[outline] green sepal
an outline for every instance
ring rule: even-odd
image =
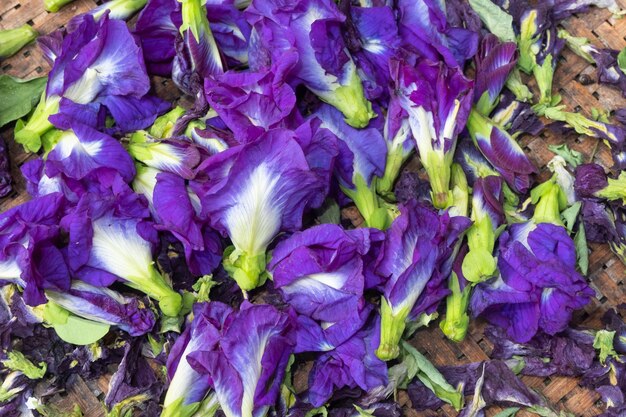
[[[29,24],[25,24],[20,27],[14,29],[0,30],[0,59],[9,57],[13,55],[23,48],[23,47],[36,39],[38,35],[37,31],[33,29]]]
[[[563,122],[575,130],[578,134],[594,137],[598,137],[597,131],[601,132],[610,139],[610,142],[615,143],[619,142],[618,138],[611,132],[607,128],[605,124],[588,118],[580,113],[574,113],[565,111],[563,106],[549,106],[544,108],[535,106],[534,109],[538,115],[547,117],[549,119]]]
[[[577,258],[577,264],[580,270],[583,275],[587,275],[589,266],[589,255],[585,230],[584,223],[580,221],[578,230],[574,237],[574,241],[576,250]]]
[[[446,297],[446,315],[440,323],[440,327],[442,331],[447,338],[455,342],[460,342],[465,339],[470,319],[467,310],[469,304],[469,300],[472,286],[468,285],[461,291],[458,277],[456,273],[452,272],[449,281],[449,287],[451,294]]]
[[[540,93],[540,98],[539,103],[549,105],[553,104],[552,89],[553,85],[554,69],[552,64],[553,58],[551,54],[547,54],[542,65],[535,65],[533,69],[533,74],[537,82]]]
[[[537,186],[531,190],[531,201],[535,206],[535,210],[532,219],[536,224],[543,223],[551,223],[557,225],[564,226],[561,217],[561,212],[567,205],[567,197],[561,188],[556,182],[554,176],[552,178]]]
[[[171,137],[174,126],[176,122],[179,118],[185,114],[185,109],[177,105],[175,108],[163,115],[158,117],[148,131],[150,135],[156,138],[164,138]]]
[[[572,50],[575,54],[584,59],[591,64],[595,64],[595,61],[588,51],[590,44],[589,40],[584,37],[576,37],[570,34],[567,30],[563,29],[559,29],[558,33],[558,37],[565,40],[566,44],[570,50]]]
[[[596,197],[607,199],[612,201],[622,199],[622,204],[626,204],[626,171],[621,171],[617,179],[608,178],[608,185],[601,190],[595,193]]]
[[[74,1],[75,0],[44,0],[44,7],[46,11],[54,13],[58,12],[61,8],[70,3]]]
[[[452,205],[449,211],[451,216],[463,216],[467,217],[469,212],[469,188],[466,175],[461,166],[454,162],[451,167],[451,176],[450,185],[452,197]]]
[[[574,168],[584,163],[583,155],[579,152],[568,147],[567,144],[562,144],[558,145],[548,145],[548,149],[557,155],[561,156],[566,162]]]
[[[394,360],[400,353],[400,341],[406,325],[406,320],[410,311],[409,307],[402,309],[398,312],[394,313],[386,298],[381,297],[381,329],[380,342],[379,346],[376,350],[377,357],[384,361]]]
[[[518,101],[525,102],[530,102],[533,98],[533,94],[526,84],[523,82],[519,68],[515,67],[511,72],[509,76],[506,81],[505,85],[514,95]]]
[[[626,47],[619,52],[617,59],[618,66],[622,72],[622,73],[626,75]]]
[[[582,205],[580,201],[574,203],[571,207],[569,207],[561,212],[561,218],[565,226],[570,233],[572,232]]]
[[[468,252],[465,257],[462,264],[462,271],[464,276],[469,282],[476,283],[482,282],[494,276],[497,272],[497,265],[496,260],[490,251],[486,250],[485,248],[479,247]]]
[[[28,378],[32,380],[41,379],[45,374],[47,369],[47,365],[45,362],[41,362],[37,365],[34,364],[20,352],[16,350],[12,350],[7,352],[6,351],[7,359],[1,361],[3,366],[8,369],[14,371],[18,371],[25,375]]]
[[[601,364],[604,365],[609,357],[615,358],[619,360],[619,356],[614,349],[614,339],[616,331],[600,330],[596,332],[594,340],[593,347],[598,350],[598,358]]]
[[[231,245],[224,250],[223,261],[223,265],[229,276],[235,280],[240,288],[245,291],[250,291],[264,284],[267,278],[266,269],[267,261],[267,257],[265,253],[253,255],[240,250]]]
[[[341,187],[343,192],[354,202],[360,213],[363,217],[367,226],[384,230],[389,226],[391,222],[386,208],[382,206],[382,203],[376,193],[376,184],[378,179],[374,177],[369,187],[364,179],[360,174],[355,174],[353,178],[354,189],[350,189],[345,187]]]
[[[17,123],[14,131],[15,141],[23,145],[26,151],[33,152],[37,152],[41,147],[41,136],[54,127],[48,119],[50,115],[58,113],[60,99],[58,96],[46,98],[44,90],[41,99],[27,123],[23,123],[20,119]]]
[[[447,209],[453,202],[453,196],[450,187],[452,157],[453,151],[443,154],[443,151],[433,151],[419,157],[428,175],[431,186],[431,198],[433,206],[438,209]]]
[[[344,115],[344,119],[347,124],[356,128],[362,128],[366,127],[371,119],[377,117],[376,113],[372,109],[372,105],[365,97],[361,81],[357,73],[356,68],[352,62],[345,65],[351,65],[351,74],[347,84],[341,85],[332,91],[326,92],[314,91],[319,97],[323,101],[338,109]]]
[[[213,280],[213,276],[211,274],[200,277],[193,285],[192,288],[196,293],[195,296],[195,302],[205,302],[210,301],[210,292],[213,287],[219,285],[218,282]]]
[[[411,153],[405,153],[402,145],[388,150],[384,174],[383,177],[377,180],[376,188],[378,193],[389,200],[393,201],[396,199],[393,195],[393,186],[400,172],[402,166],[406,160],[407,160]]]
[[[531,74],[536,64],[536,52],[533,47],[537,41],[538,37],[538,29],[539,31],[537,20],[538,14],[536,9],[530,9],[525,19],[520,22],[520,34],[517,41],[519,52],[519,57],[517,65],[521,70],[527,74]]]

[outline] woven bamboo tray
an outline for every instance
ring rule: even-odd
[[[568,108],[588,114],[593,107],[613,110],[626,107],[626,101],[618,90],[596,83],[595,68],[565,48],[555,76],[554,84]],[[588,278],[597,295],[587,307],[575,314],[573,324],[588,328],[601,328],[600,319],[607,309],[626,302],[626,267],[612,254],[607,245],[590,244],[590,261]],[[493,346],[483,335],[484,323],[479,321],[471,324],[467,339],[459,344],[448,341],[436,325],[418,332],[412,343],[428,356],[435,365],[458,365],[488,359]],[[0,29],[10,29],[29,22],[41,34],[47,34],[63,25],[72,17],[96,6],[101,1],[77,0],[56,13],[48,13],[43,8],[42,0],[0,0]],[[589,417],[598,415],[605,409],[598,394],[580,387],[575,378],[557,377],[546,378],[522,377],[524,382],[545,397],[555,410],[566,410],[577,416]],[[545,164],[554,156],[547,146],[565,143],[585,156],[585,162],[593,161],[607,167],[612,165],[610,151],[596,139],[572,133],[562,136],[546,130],[540,137],[523,136],[520,143],[541,172],[538,180],[542,181],[549,177]],[[595,46],[622,50],[626,45],[626,19],[613,19],[609,11],[594,9],[588,13],[570,18],[562,25],[574,35],[587,37]],[[102,399],[107,390],[110,376],[106,375],[94,381],[86,381],[77,376],[70,384],[67,392],[52,399],[59,408],[70,411],[77,403],[86,417],[105,417]],[[30,44],[10,59],[0,62],[0,73],[25,78],[45,75],[50,69],[35,44]],[[0,132],[8,145],[14,178],[14,192],[0,201],[0,213],[28,199],[19,167],[32,156],[23,152],[22,148],[13,142],[12,125]],[[407,395],[401,392],[398,399],[407,417],[436,416],[457,416],[452,407],[446,406],[436,412],[418,412],[412,409]],[[179,98],[179,93],[171,81],[164,79],[154,79],[154,87],[159,96],[172,101]],[[344,210],[344,216],[357,220],[353,210]],[[493,407],[486,412],[488,417],[494,416],[500,409]],[[626,0],[617,0],[621,7],[626,10]],[[530,416],[535,414],[520,412],[517,416]],[[587,85],[589,79],[594,81]]]

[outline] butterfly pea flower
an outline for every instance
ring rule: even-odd
[[[209,378],[219,404],[226,417],[264,417],[277,399],[285,373],[295,342],[294,338],[295,316],[292,310],[283,312],[270,305],[254,305],[244,301],[239,310],[233,312],[225,319],[214,346],[201,346],[187,355],[187,361],[196,372]]]
[[[415,148],[415,143],[412,134],[408,115],[400,103],[400,98],[392,93],[387,111],[383,132],[383,136],[387,145],[387,157],[384,174],[377,182],[377,191],[382,195],[389,194],[392,190],[393,185],[399,174],[403,164],[412,153]]]
[[[250,44],[250,67],[255,70],[270,66],[285,59],[287,55],[297,53],[298,59],[296,64],[289,73],[289,81],[294,87],[299,84],[303,84],[323,101],[337,108],[351,127],[364,128],[375,115],[370,102],[365,97],[362,83],[353,58],[349,53],[342,35],[342,24],[346,17],[340,12],[334,2],[327,0],[303,1],[288,5],[275,0],[270,1],[253,1],[245,12],[252,29]]]
[[[173,60],[176,55],[176,38],[178,33],[178,28],[181,23],[182,17],[180,17],[180,3],[176,0],[149,0],[139,15],[133,33],[137,36],[141,44],[147,70],[149,74],[167,77],[172,76],[172,66]]]
[[[463,67],[465,61],[473,56],[476,52],[479,40],[478,33],[464,28],[450,26],[447,20],[444,2],[434,2],[426,0],[402,0],[397,3],[399,29],[399,33],[402,40],[402,46],[413,53],[434,62],[443,61],[449,67]]]
[[[223,73],[225,68],[223,60],[210,27],[206,11],[206,0],[180,0],[181,6],[182,23],[179,28],[180,35],[177,39],[177,50],[173,60],[172,78],[178,87],[187,94],[194,96],[202,93],[203,79]]]
[[[535,136],[539,135],[544,130],[545,125],[532,109],[530,104],[516,100],[515,96],[507,90],[501,95],[499,102],[490,117],[495,124],[503,127],[514,138],[521,134],[527,134]]]
[[[447,213],[440,215],[423,205],[419,204],[413,200],[400,207],[400,215],[395,219],[387,233],[387,238],[383,246],[384,255],[377,267],[376,272],[387,278],[381,301],[381,330],[380,343],[375,355],[384,360],[391,360],[398,356],[400,339],[405,328],[407,320],[419,316],[422,312],[431,313],[448,293],[445,282],[451,272],[455,244],[470,223],[469,219],[460,216],[452,217]]]
[[[489,176],[498,176],[499,174],[472,142],[468,136],[460,138],[454,158],[454,162],[461,166],[466,176],[469,185],[473,186],[474,182],[479,178],[483,178]]]
[[[370,392],[376,389],[381,389],[388,384],[387,365],[375,355],[375,350],[379,343],[380,325],[380,318],[371,315],[363,328],[337,347],[324,353],[317,357],[309,374],[308,384],[307,399],[313,406],[319,407],[325,404],[336,390],[342,388],[360,388],[366,392]]]
[[[363,83],[365,95],[369,100],[386,99],[391,79],[389,68],[389,60],[397,54],[401,42],[398,32],[398,28],[393,9],[388,5],[376,5],[357,7],[352,5],[348,2],[343,2],[340,6],[346,17],[346,44],[352,55]]]
[[[399,63],[397,84],[402,96],[401,104],[409,116],[409,124],[416,143],[419,157],[426,170],[431,185],[433,205],[437,208],[446,208],[451,204],[450,181],[450,170],[457,143],[457,136],[464,128],[472,103],[472,82],[465,77],[459,68],[448,68],[445,64],[422,60],[414,67],[405,63]]]
[[[165,110],[169,105],[159,99],[147,95],[150,88],[150,81],[146,72],[141,49],[137,44],[123,21],[111,19],[106,15],[96,22],[92,16],[87,14],[77,30],[67,34],[60,45],[60,49],[54,52],[55,58],[46,89],[39,104],[27,123],[18,122],[15,135],[16,141],[24,145],[29,151],[37,151],[41,146],[41,137],[54,127],[48,117],[60,112],[77,120],[82,120],[82,108],[91,111],[95,107],[103,106],[110,112],[117,124],[116,130],[125,131],[133,130],[150,125],[159,113]],[[63,98],[76,105],[63,107]]]
[[[181,296],[173,290],[156,268],[153,259],[153,250],[158,240],[156,231],[149,218],[150,214],[146,200],[141,196],[132,192],[126,184],[116,184],[110,192],[98,194],[88,193],[83,195],[74,209],[63,218],[62,226],[69,234],[69,247],[68,252],[69,266],[76,277],[90,284],[98,286],[108,286],[114,282],[119,281],[146,294],[157,301],[164,314],[175,317],[181,309]]]
[[[382,177],[385,169],[386,149],[385,141],[379,130],[375,128],[356,129],[350,126],[341,118],[341,114],[330,106],[324,105],[314,115],[322,121],[322,127],[331,131],[339,140],[339,154],[335,167],[336,173],[341,189],[356,205],[368,226],[380,229],[385,229],[389,222],[389,215],[379,200],[376,191],[378,178]]]
[[[626,171],[621,171],[619,176],[615,179],[608,177],[605,173],[604,168],[597,164],[592,163],[577,166],[575,174],[575,185],[576,193],[579,197],[583,198],[602,199],[610,201],[622,200],[622,204],[626,204]]]
[[[523,150],[514,138],[500,126],[495,123],[490,119],[482,115],[473,109],[468,117],[467,128],[475,145],[490,163],[507,182],[513,189],[521,193],[527,192],[531,184],[531,175],[538,171]]]
[[[38,35],[37,31],[27,24],[23,24],[20,28],[0,30],[0,59],[8,58],[16,53],[26,45],[36,39]]]
[[[197,276],[211,274],[221,261],[222,250],[221,237],[210,226],[200,219],[201,207],[199,198],[185,183],[184,179],[174,174],[168,173],[158,173],[153,191],[153,215],[156,220],[156,229],[169,232],[182,243],[187,264],[192,274]]]
[[[500,94],[510,73],[517,63],[517,47],[515,43],[511,42],[501,43],[495,35],[489,34],[483,38],[475,58],[476,68],[476,75],[474,89],[474,101],[476,110],[483,115],[488,116],[495,108],[499,101]]]
[[[44,289],[56,289],[63,291],[69,289],[70,277],[63,253],[57,246],[61,243],[60,231],[58,225],[65,209],[65,200],[60,193],[52,193],[29,201],[4,212],[0,217],[0,276],[0,284],[5,285],[11,283],[16,284],[23,289],[23,298],[27,304],[34,306],[44,303],[46,299],[44,293]]]
[[[227,249],[224,255],[224,264],[229,273],[244,291],[252,290],[263,283],[261,275],[266,269],[266,248],[280,231],[294,231],[300,229],[304,210],[313,202],[320,201],[319,195],[325,187],[313,172],[301,147],[290,130],[274,129],[264,134],[254,142],[230,148],[205,160],[198,168],[198,173],[207,177],[207,181],[194,181],[190,187],[200,197],[203,218],[208,218],[212,226],[233,242],[233,246]]]
[[[175,342],[167,359],[167,372],[170,383],[164,400],[162,417],[171,416],[191,417],[202,407],[217,409],[218,405],[209,375],[197,372],[190,364],[188,360],[192,353],[202,350],[215,350],[220,340],[221,332],[229,315],[233,313],[232,308],[220,302],[196,303],[193,308],[193,318],[179,338]]]
[[[102,323],[116,326],[133,336],[140,336],[150,331],[155,323],[155,318],[152,312],[135,297],[126,297],[119,293],[107,288],[97,287],[80,281],[74,280],[67,291],[62,292],[53,290],[46,290],[46,297],[51,301],[74,314],[87,319]]]
[[[303,121],[295,106],[296,102],[296,96],[294,90],[285,81],[286,74],[295,64],[295,60],[288,58],[278,62],[269,70],[264,69],[257,72],[246,71],[242,72],[228,72],[221,76],[205,79],[205,93],[207,100],[210,105],[233,133],[239,142],[246,143],[257,138],[264,132],[270,129],[279,127],[294,129]]]

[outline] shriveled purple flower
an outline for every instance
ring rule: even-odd
[[[381,305],[381,342],[375,354],[383,360],[394,359],[399,353],[399,342],[405,327],[407,319],[416,317],[423,313],[432,313],[441,301],[448,293],[446,282],[451,270],[453,260],[452,256],[456,242],[470,224],[469,218],[461,217],[452,217],[447,213],[440,215],[423,205],[419,204],[413,200],[400,207],[400,216],[395,219],[387,233],[387,238],[383,247],[384,255],[376,269],[377,273],[386,278]]]
[[[297,63],[289,73],[288,81],[294,86],[303,84],[322,100],[332,105],[342,112],[348,124],[358,128],[365,127],[375,115],[370,104],[365,98],[362,84],[355,64],[346,47],[342,34],[342,27],[345,17],[331,0],[298,1],[287,4],[275,0],[265,1],[252,1],[246,12],[247,18],[253,28],[250,43],[250,67],[254,70],[271,67],[291,54],[297,54],[298,58]]]
[[[202,346],[187,355],[187,359],[192,368],[201,375],[206,375],[210,380],[222,410],[227,417],[248,417],[253,416],[264,417],[277,398],[295,342],[294,335],[295,318],[293,312],[282,312],[269,305],[253,305],[245,301],[238,312],[233,312],[225,319],[216,346]]]
[[[217,401],[211,389],[212,383],[209,375],[202,374],[193,369],[188,361],[191,354],[200,350],[209,350],[216,349],[222,329],[228,316],[233,312],[229,306],[219,302],[195,304],[193,310],[193,320],[187,326],[172,348],[167,360],[167,371],[170,382],[164,401],[162,416],[175,416],[188,417],[193,415],[202,405],[217,406]]]
[[[132,192],[125,184],[117,184],[109,194],[96,194],[88,193],[82,196],[76,207],[63,219],[62,226],[69,234],[69,246],[68,250],[69,266],[75,276],[93,285],[106,286],[119,280],[159,301],[160,306],[164,313],[171,316],[176,316],[181,307],[181,296],[172,289],[156,269],[153,260],[153,250],[158,241],[157,233],[149,219],[150,214],[145,199],[141,196]]]
[[[253,142],[228,149],[206,160],[198,169],[199,175],[206,175],[208,180],[191,183],[191,187],[201,200],[202,216],[208,218],[213,227],[232,240],[234,246],[225,252],[224,259],[226,267],[243,290],[251,290],[260,285],[260,276],[266,265],[266,248],[280,231],[295,231],[301,227],[303,212],[314,202],[321,202],[319,196],[327,187],[312,170],[301,147],[294,137],[293,132],[281,129],[274,129],[264,134]]]
[[[384,387],[387,383],[387,365],[376,356],[375,351],[379,343],[380,323],[378,317],[372,317],[363,329],[342,344],[318,357],[315,362],[309,376],[309,385],[307,395],[308,402],[317,407],[323,405],[332,395],[335,390],[342,388],[360,388],[366,392],[370,391],[375,388]]]
[[[429,0],[400,0],[397,5],[400,36],[403,42],[402,46],[417,55],[435,62],[443,60],[448,67],[463,67],[465,61],[475,55],[478,45],[478,34],[470,30],[459,27],[453,27],[447,22],[445,3]]]
[[[450,188],[451,164],[456,147],[458,134],[463,130],[472,104],[472,82],[465,77],[460,69],[447,67],[444,63],[420,60],[415,67],[403,61],[392,63],[397,88],[401,93],[400,103],[408,115],[410,127],[417,146],[419,157],[426,170],[431,184],[433,205],[438,208],[447,208],[453,203]]]
[[[60,245],[60,231],[58,225],[63,213],[65,200],[60,193],[55,193],[36,198],[4,212],[0,216],[0,274],[1,284],[14,283],[23,289],[23,296],[26,303],[33,306],[45,302],[44,289],[56,289],[60,291],[68,291],[70,284],[70,277],[63,253],[56,245]]]
[[[506,90],[501,96],[498,104],[492,114],[491,117],[494,122],[504,127],[507,132],[514,137],[521,134],[528,134],[533,136],[537,136],[544,130],[545,126],[541,120],[533,110],[530,104],[522,102],[516,100],[514,95]]]
[[[469,137],[465,136],[460,139],[454,157],[454,162],[460,165],[467,177],[468,184],[472,186],[478,178],[483,178],[489,176],[497,176],[499,174],[491,164],[473,143]]]
[[[150,125],[159,114],[170,106],[159,99],[147,95],[150,88],[150,81],[146,72],[141,48],[130,33],[124,21],[111,19],[106,15],[96,22],[92,16],[87,15],[78,29],[66,35],[54,61],[49,77],[45,95],[26,125],[20,122],[16,128],[16,140],[32,151],[37,151],[41,145],[41,136],[53,127],[48,117],[60,112],[76,120],[82,120],[81,107],[87,109],[99,106],[106,107],[115,120],[119,131],[131,131]],[[64,108],[60,107],[62,97],[77,105]]]
[[[301,123],[301,117],[295,107],[296,101],[296,95],[292,88],[285,82],[285,75],[296,63],[293,56],[288,56],[287,59],[278,62],[269,70],[234,72],[228,72],[218,77],[205,79],[204,87],[207,100],[211,107],[231,130],[240,143],[246,143],[257,138],[264,132],[270,129],[282,127],[293,129]]]
[[[622,171],[617,179],[607,177],[603,167],[594,163],[590,163],[577,166],[575,174],[575,187],[576,193],[579,198],[584,198],[613,200],[617,200],[621,199],[624,204],[626,201],[626,174]]]
[[[388,86],[390,82],[389,60],[397,54],[401,42],[395,17],[392,7],[386,5],[363,7],[352,6],[349,1],[343,1],[340,6],[346,17],[346,30],[344,37],[356,64],[363,83],[366,97],[371,100],[378,99],[385,99],[388,94]]]
[[[149,74],[164,76],[171,76],[173,59],[176,54],[175,43],[181,18],[176,19],[177,15],[180,16],[180,4],[175,0],[149,0],[139,16],[133,33],[137,35],[141,43],[145,61]],[[178,12],[176,16],[174,12]]]
[[[389,221],[387,212],[381,205],[376,194],[377,180],[384,175],[386,160],[386,146],[385,141],[379,130],[375,128],[356,129],[348,125],[342,118],[340,112],[328,105],[323,105],[314,115],[322,121],[322,127],[329,130],[338,138],[339,152],[335,167],[335,173],[342,191],[355,203],[368,226],[383,229],[387,227]]]
[[[154,314],[135,297],[127,297],[108,288],[96,287],[80,281],[73,281],[68,291],[46,290],[46,297],[50,300],[76,315],[94,321],[115,326],[127,332],[132,336],[139,336],[151,330],[155,322]]]
[[[498,265],[500,272],[499,276],[477,286],[472,296],[470,305],[474,316],[481,316],[506,330],[509,337],[518,342],[527,342],[540,330],[553,335],[565,329],[570,321],[573,310],[580,308],[587,304],[594,293],[585,280],[576,270],[576,253],[574,244],[564,227],[546,223],[537,224],[531,222],[514,225],[500,236]]]

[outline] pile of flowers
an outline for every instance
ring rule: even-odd
[[[604,242],[626,264],[626,115],[621,110],[613,123],[606,112],[591,118],[567,109],[553,89],[553,74],[565,45],[597,67],[599,81],[626,91],[626,51],[600,49],[560,28],[560,22],[591,7],[615,7],[611,1],[551,0],[546,2],[482,0],[399,0],[395,1],[269,0],[113,0],[72,19],[67,26],[37,40],[52,69],[44,82],[5,80],[24,102],[15,126],[15,141],[38,155],[21,166],[30,200],[0,214],[0,330],[1,360],[0,416],[52,415],[50,398],[77,375],[94,378],[115,369],[103,404],[110,416],[132,415],[134,409],[146,416],[401,416],[397,390],[407,390],[414,410],[436,409],[446,402],[467,416],[483,415],[489,405],[524,407],[546,416],[557,416],[546,400],[524,385],[516,374],[577,376],[604,396],[608,417],[626,412],[625,325],[616,311],[607,312],[605,330],[585,331],[569,327],[573,312],[586,306],[595,295],[585,275],[589,266],[587,241]],[[436,369],[408,340],[425,325],[437,325],[452,342],[463,342],[474,318],[490,322],[487,335],[495,345],[492,361]],[[545,128],[595,137],[609,146],[615,163],[609,173],[564,145],[555,147],[548,180],[537,184],[538,168],[517,141],[524,135],[539,135]],[[151,85],[154,76],[168,77],[193,104],[184,109],[157,96]],[[29,28],[2,33],[9,55],[34,37]],[[9,194],[11,183],[2,144],[0,156],[0,193]],[[347,206],[359,210],[352,223],[340,214]],[[424,170],[403,169],[410,159]],[[133,26],[124,21],[140,12]],[[526,87],[533,78],[539,91]]]

